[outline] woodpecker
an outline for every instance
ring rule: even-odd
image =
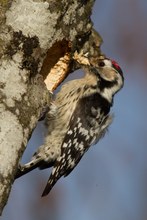
[[[53,167],[52,171],[42,195],[42,196],[46,196],[55,184],[62,176],[66,177],[74,169],[90,146],[95,145],[101,137],[103,137],[108,127],[111,123],[113,118],[110,113],[110,109],[113,104],[113,96],[123,87],[124,81],[122,70],[116,62],[106,58],[98,60],[95,66],[92,65],[84,67],[85,76],[83,78],[72,80],[64,84],[61,89],[57,94],[51,111],[53,113],[56,105],[56,114],[50,114],[50,110],[46,117],[48,128],[48,133],[45,139],[45,143],[41,146],[33,156],[30,162],[24,165],[20,165],[16,177],[17,178],[38,167],[42,169]]]

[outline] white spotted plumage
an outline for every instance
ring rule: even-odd
[[[55,117],[51,117],[49,112],[47,117],[48,125],[48,135],[46,136],[44,145],[40,146],[37,152],[35,153],[30,162],[20,167],[16,176],[18,177],[37,167],[41,169],[53,166],[52,172],[50,176],[42,196],[47,195],[61,176],[67,176],[75,167],[79,162],[84,154],[89,148],[93,144],[97,143],[100,138],[105,134],[105,132],[112,121],[112,117],[109,113],[113,102],[113,95],[123,87],[123,79],[122,72],[117,63],[108,59],[103,59],[98,62],[96,66],[89,66],[85,67],[85,76],[81,79],[76,79],[66,83],[61,89],[61,90],[57,95],[53,104],[57,106],[57,111]]]

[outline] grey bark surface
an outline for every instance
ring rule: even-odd
[[[96,56],[100,53],[99,47],[101,39],[92,28],[92,24],[90,17],[94,0],[76,0],[72,1],[63,0],[59,1],[49,0],[24,0],[6,0],[0,2],[0,215],[7,202],[19,161],[27,145],[29,139],[38,121],[39,116],[44,106],[49,105],[51,99],[48,91],[42,79],[46,77],[42,73],[42,78],[38,76],[43,66],[44,60],[48,57],[52,62],[52,67],[56,62],[56,55],[61,58],[62,52],[70,42],[70,54],[77,50],[88,51],[91,55]],[[90,33],[87,40],[82,43],[83,36],[87,36],[87,33]],[[71,64],[69,72],[73,71],[75,67]],[[50,59],[51,54],[53,54],[53,58]],[[55,50],[54,45],[57,45]],[[63,42],[65,42],[65,47]]]

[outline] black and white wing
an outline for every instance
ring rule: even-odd
[[[69,125],[68,130],[64,138],[61,148],[61,153],[60,157],[56,161],[44,191],[42,195],[43,196],[47,195],[58,180],[62,176],[67,176],[75,167],[79,162],[84,154],[89,148],[93,144],[97,142],[103,134],[105,130],[111,122],[109,114],[110,106],[109,102],[102,97],[97,93],[96,93],[88,97],[83,98],[79,101],[71,118]]]

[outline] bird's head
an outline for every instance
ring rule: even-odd
[[[108,97],[114,97],[112,96],[116,93],[123,87],[124,81],[123,73],[120,67],[117,62],[107,58],[103,58],[105,59],[99,59],[98,64],[98,69],[97,73],[99,77],[99,86],[102,93],[106,98],[111,99]]]

